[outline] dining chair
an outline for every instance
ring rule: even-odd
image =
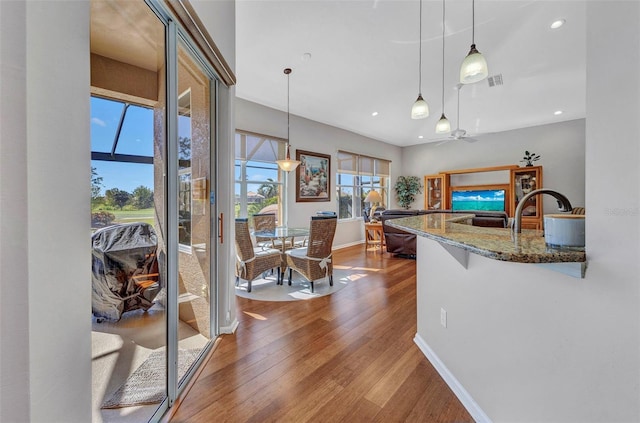
[[[276,215],[273,213],[265,213],[259,214],[252,214],[253,223],[253,227],[255,232],[260,231],[273,231],[276,226]],[[261,237],[255,236],[257,246],[269,248],[273,247],[272,238],[268,237]]]
[[[337,224],[337,217],[317,216],[311,216],[310,231],[308,241],[306,247],[290,249],[285,252],[287,265],[289,267],[288,282],[291,286],[292,273],[294,270],[310,282],[311,288],[311,292],[314,292],[314,281],[327,277],[331,286],[333,286],[332,246]]]
[[[268,248],[254,247],[250,234],[247,218],[237,218],[235,222],[236,269],[236,286],[241,278],[248,281],[247,293],[252,291],[252,281],[267,271],[277,268],[278,279],[277,284],[280,282],[280,268],[282,259],[280,250]]]
[[[332,211],[317,211],[315,215],[316,219],[326,219],[337,218],[337,216],[336,212]],[[295,241],[294,244],[294,248],[306,247],[308,242],[308,236],[305,236],[303,239]]]

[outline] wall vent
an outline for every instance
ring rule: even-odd
[[[502,74],[495,74],[497,75],[490,76],[487,78],[489,86],[489,87],[500,86],[498,85],[503,85],[503,81]]]

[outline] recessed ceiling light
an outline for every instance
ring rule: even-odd
[[[553,29],[557,29],[564,25],[564,23],[567,21],[564,19],[558,19],[551,23],[550,28]]]
[[[557,116],[562,114],[563,112],[562,110],[558,110],[554,112],[554,116],[555,115]]]
[[[378,115],[378,112],[372,112],[372,114],[370,114],[374,117]]]
[[[425,138],[421,135],[418,136],[419,139],[422,139]]]

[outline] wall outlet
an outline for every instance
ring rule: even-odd
[[[443,308],[441,308],[440,315],[440,321],[441,325],[445,328],[447,327],[447,313],[445,309]]]

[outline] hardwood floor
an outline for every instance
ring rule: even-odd
[[[171,418],[173,422],[383,422],[474,422],[471,417],[414,343],[413,338],[416,332],[415,261],[393,257],[389,254],[366,250],[360,245],[335,251],[333,260],[334,266],[355,271],[357,275],[344,289],[332,295],[306,301],[278,302],[253,301],[237,297],[239,327],[235,334],[223,336],[212,356]]]

